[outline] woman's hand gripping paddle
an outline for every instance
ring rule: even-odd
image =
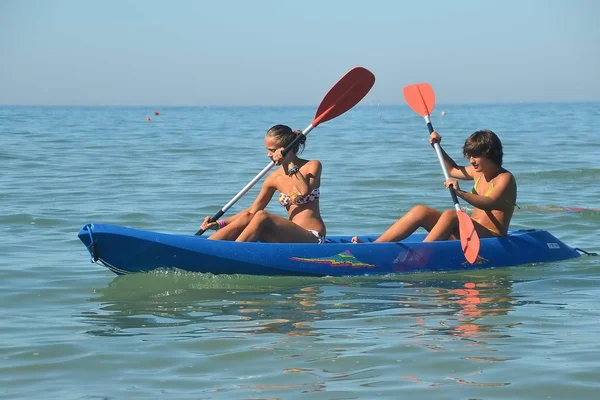
[[[368,70],[362,67],[354,67],[347,73],[330,89],[321,102],[316,112],[315,117],[305,130],[291,143],[281,152],[283,157],[296,146],[299,142],[304,140],[310,131],[322,123],[337,117],[349,110],[359,102],[370,90],[374,84],[375,80],[375,76]],[[275,164],[272,160],[259,174],[255,177],[234,197],[218,212],[210,219],[210,223],[216,221],[260,180]],[[201,229],[195,235],[201,235],[206,231]]]
[[[480,247],[480,240],[470,217],[460,209],[456,192],[453,186],[449,186],[449,190],[452,197],[457,214],[461,244],[465,257],[469,263],[473,264],[477,259]],[[430,115],[433,110],[435,103],[435,96],[433,90],[429,84],[425,83],[406,86],[403,91],[405,99],[408,104],[413,110],[424,118],[430,133],[434,131],[433,127],[430,121]],[[434,148],[443,171],[446,180],[450,179],[445,164],[439,143],[435,143]]]

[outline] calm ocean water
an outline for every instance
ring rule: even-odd
[[[0,398],[13,399],[295,399],[434,398],[438,399],[597,398],[600,388],[600,309],[600,257],[584,257],[562,262],[481,271],[355,278],[285,278],[162,273],[117,277],[90,259],[76,235],[82,224],[101,222],[172,233],[194,233],[205,215],[213,215],[268,163],[263,145],[264,131],[278,122],[303,130],[313,118],[316,107],[50,107],[0,106]],[[459,161],[463,140],[475,129],[490,128],[500,135],[505,147],[505,167],[515,173],[519,186],[518,204],[511,228],[545,228],[569,245],[600,253],[600,222],[599,103],[572,104],[438,105],[431,121],[443,137],[444,148]],[[444,209],[452,205],[422,119],[405,106],[360,106],[310,132],[304,156],[324,162],[321,205],[329,234],[380,233],[412,206],[420,202]],[[258,185],[230,210],[228,215],[248,206],[258,190]],[[282,212],[273,204],[268,211]]]

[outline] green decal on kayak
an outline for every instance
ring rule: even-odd
[[[350,250],[346,250],[345,252],[334,255],[330,257],[316,258],[311,258],[291,257],[290,260],[311,263],[320,264],[324,264],[328,265],[332,267],[340,267],[363,268],[375,268],[377,265],[361,262],[363,261],[358,260],[355,256],[351,254]]]

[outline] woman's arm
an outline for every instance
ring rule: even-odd
[[[456,179],[469,180],[473,180],[472,174],[473,172],[473,166],[459,166],[445,151],[441,146],[441,136],[435,131],[430,134],[429,142],[433,147],[435,143],[440,144],[440,148],[444,162],[446,168],[449,176]]]
[[[251,213],[255,213],[260,210],[264,210],[271,200],[276,190],[274,183],[276,176],[277,171],[273,171],[265,180],[258,195],[252,204],[248,209]]]
[[[238,218],[240,214],[248,212],[255,213],[256,211],[263,210],[269,203],[275,191],[275,188],[272,183],[273,181],[273,172],[265,181],[257,197],[250,207],[234,215],[223,220],[225,225],[228,225]],[[206,215],[205,219],[201,225],[201,229],[205,230],[205,231],[210,229],[215,230],[221,226],[217,221],[209,223],[211,217]]]
[[[295,173],[291,175],[295,187],[300,195],[305,196],[310,194],[315,188],[320,186],[320,180],[322,168],[322,164],[317,160],[310,160],[300,169]]]
[[[249,210],[250,209],[246,209],[232,216],[222,220],[225,223],[222,225],[217,221],[212,222],[208,222],[210,221],[212,217],[210,216],[206,216],[202,224],[201,225],[201,229],[205,231],[210,230],[217,230],[221,227],[227,225],[228,225],[238,218],[239,215]]]
[[[506,209],[508,206],[512,207],[515,205],[516,189],[516,183],[510,173],[500,175],[496,180],[493,191],[488,196],[484,196],[464,191],[459,188],[456,192],[458,197],[463,199],[470,204],[475,207],[486,211]],[[447,182],[450,183],[451,179]]]
[[[444,149],[440,145],[440,150],[441,150],[446,168],[449,176],[456,179],[467,180],[474,180],[472,175],[473,171],[473,166],[460,166],[446,153]]]

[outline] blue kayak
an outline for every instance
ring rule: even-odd
[[[480,253],[476,263],[470,264],[465,260],[459,240],[423,243],[425,233],[417,233],[400,242],[386,243],[371,243],[377,236],[358,236],[363,243],[354,244],[350,242],[352,236],[330,236],[325,244],[287,243],[240,243],[228,241],[213,241],[201,236],[160,233],[107,224],[88,224],[82,227],[78,235],[95,261],[99,262],[117,274],[148,272],[157,269],[176,269],[200,273],[229,274],[316,276],[351,276],[436,271],[456,271],[555,261],[579,257],[579,252],[565,244],[545,230],[513,230],[506,237],[481,239]]]

